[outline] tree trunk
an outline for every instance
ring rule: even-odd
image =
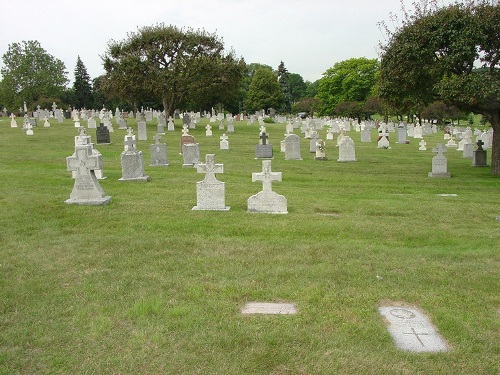
[[[497,112],[492,115],[490,120],[493,130],[493,136],[491,152],[491,175],[500,175],[500,112]]]

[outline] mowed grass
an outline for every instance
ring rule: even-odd
[[[120,157],[125,132],[115,127],[111,145],[95,145],[102,154],[106,179],[99,182],[112,201],[108,206],[65,205],[74,184],[64,160],[73,153],[76,131],[71,121],[45,128],[38,126],[30,138],[19,128],[11,128],[9,119],[1,118],[0,129],[0,374],[498,374],[500,351],[500,177],[490,176],[490,168],[476,168],[456,150],[446,152],[451,179],[429,179],[434,144],[445,143],[442,132],[426,137],[429,151],[418,151],[418,141],[397,145],[391,133],[391,150],[377,149],[373,130],[371,143],[360,143],[360,134],[352,131],[358,162],[338,163],[335,141],[326,141],[328,161],[315,161],[309,151],[309,140],[302,139],[302,161],[285,161],[279,147],[286,125],[266,124],[275,153],[271,170],[282,173],[282,182],[273,182],[273,190],[287,198],[289,215],[247,214],[246,199],[263,188],[260,182],[251,183],[251,173],[261,171],[261,161],[253,159],[259,133],[258,126],[236,121],[236,132],[229,135],[230,150],[219,150],[219,124],[213,124],[213,138],[205,138],[206,119],[191,132],[200,146],[201,156],[212,152],[225,169],[217,178],[225,183],[227,212],[191,211],[196,204],[196,182],[204,178],[193,169],[183,167],[179,153],[180,123],[161,140],[167,144],[169,167],[149,167],[149,141],[138,141],[151,183],[118,182],[121,175]],[[376,308],[383,303],[401,303],[422,308],[451,348],[448,353],[413,354],[396,349]],[[285,316],[242,316],[239,309],[251,301],[296,303],[298,314]],[[148,138],[152,140],[157,124],[148,122]],[[95,130],[88,131],[95,143]],[[136,120],[127,120],[136,129]]]

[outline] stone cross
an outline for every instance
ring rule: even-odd
[[[69,171],[76,171],[78,176],[90,175],[90,171],[100,168],[100,155],[92,155],[91,151],[91,147],[81,147],[76,149],[75,156],[67,157],[67,166]]]
[[[484,143],[481,139],[479,139],[476,144],[477,144],[478,148],[477,147],[477,151],[483,151],[482,145],[483,147]]]
[[[261,127],[260,125],[260,133],[262,134],[266,132],[266,128],[263,124]]]
[[[161,135],[158,133],[156,133],[154,137],[153,137],[155,141],[155,144],[159,144],[161,139]]]
[[[84,127],[80,127],[79,130],[79,136],[86,136],[86,132]]]
[[[228,136],[226,134],[222,134],[224,135],[220,136],[220,140],[222,141],[226,141],[228,140]]]
[[[131,127],[128,127],[127,132],[127,136],[133,136],[133,131]]]
[[[262,181],[263,185],[262,191],[271,192],[272,190],[272,181],[282,181],[282,172],[271,172],[271,160],[262,160],[262,172],[252,173],[252,182],[258,181]]]
[[[197,173],[205,173],[204,183],[212,184],[219,183],[215,176],[216,173],[223,173],[223,164],[215,164],[215,154],[206,154],[206,160],[205,164],[200,164],[202,163],[197,164]]]
[[[444,149],[441,143],[438,143],[434,149],[433,147],[433,152],[437,153],[437,156],[442,155],[440,156],[444,156],[442,154],[447,151],[446,150],[445,147]]]
[[[124,140],[124,145],[125,145],[127,150],[130,151],[134,151],[135,149],[134,141],[132,136],[127,135],[126,138],[125,142]]]
[[[187,124],[185,124],[184,126],[183,124],[182,134],[183,136],[188,135],[189,135],[189,129]]]
[[[269,138],[267,134],[264,131],[260,136],[259,138],[262,140],[262,145],[266,145],[267,143],[267,139]]]

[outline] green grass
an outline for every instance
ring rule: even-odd
[[[19,128],[11,130],[8,119],[2,118],[0,128],[0,374],[480,374],[497,374],[500,355],[500,220],[500,178],[491,176],[489,168],[475,168],[454,149],[446,152],[451,179],[428,179],[435,143],[444,143],[442,133],[425,137],[430,151],[419,151],[416,140],[405,146],[391,142],[391,150],[376,149],[376,143],[359,143],[359,133],[352,132],[358,162],[337,164],[337,151],[332,140],[326,142],[328,161],[314,161],[307,140],[302,140],[302,161],[285,161],[278,147],[284,131],[284,124],[266,124],[275,153],[271,169],[282,174],[282,182],[273,183],[273,190],[287,198],[289,215],[247,214],[246,199],[261,190],[261,183],[251,183],[251,173],[261,171],[261,160],[254,160],[254,148],[258,140],[258,126],[236,123],[236,133],[229,135],[230,151],[218,150],[220,132],[214,125],[212,139],[204,136],[205,121],[192,131],[203,155],[214,152],[225,171],[217,177],[226,183],[226,205],[231,206],[230,212],[191,211],[196,204],[195,183],[204,177],[193,169],[182,168],[179,152],[180,123],[162,138],[167,143],[169,168],[149,167],[149,141],[138,141],[151,183],[122,183],[120,160],[124,130],[111,133],[113,145],[96,145],[102,154],[106,179],[99,182],[113,202],[105,207],[65,205],[73,185],[64,159],[73,153],[73,137],[78,134],[71,122],[36,128],[30,138]],[[386,301],[405,303],[423,308],[452,349],[445,354],[413,354],[396,349],[376,308]],[[300,312],[292,316],[242,316],[238,311],[250,301],[294,302]],[[151,141],[156,126],[150,122],[147,133]],[[441,197],[436,194],[459,194],[455,197]]]

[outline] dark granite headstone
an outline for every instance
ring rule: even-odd
[[[472,166],[487,166],[487,154],[486,150],[483,149],[482,146],[485,143],[481,140],[478,140],[477,143],[478,148],[477,149],[473,151],[473,155]]]
[[[96,143],[99,144],[110,144],[110,133],[108,128],[102,123],[101,122],[98,128],[96,128]]]

